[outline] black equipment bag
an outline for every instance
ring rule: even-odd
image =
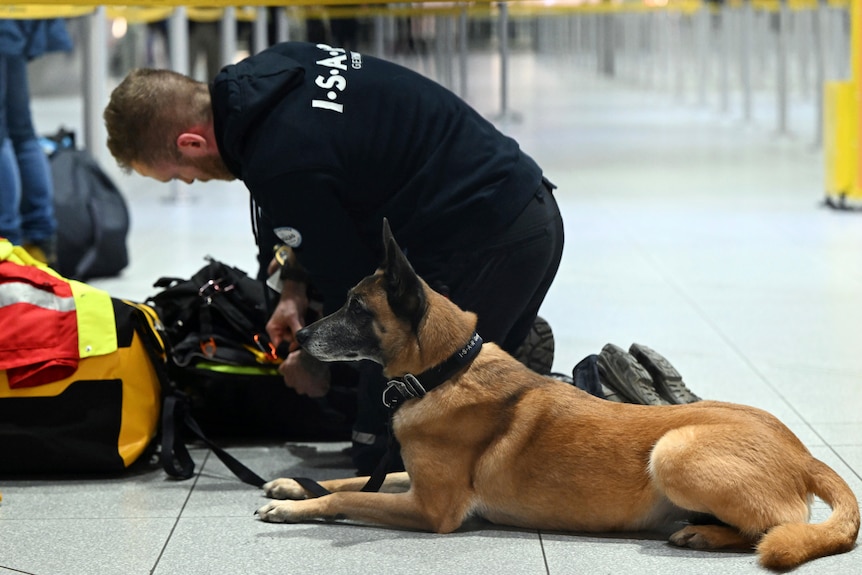
[[[56,148],[49,157],[54,185],[54,207],[57,224],[57,239],[58,261],[55,269],[65,277],[85,281],[93,278],[117,276],[128,264],[127,239],[130,222],[126,201],[116,186],[87,150],[76,149],[72,132],[61,129],[58,133],[47,138]]]
[[[271,346],[264,327],[269,317],[263,283],[251,278],[241,270],[207,257],[208,263],[189,279],[162,277],[153,286],[163,290],[147,300],[161,318],[168,343],[167,366],[170,378],[189,403],[189,412],[208,436],[215,437],[272,438],[300,440],[346,440],[350,437],[351,415],[355,409],[355,391],[335,385],[326,399],[314,399],[299,395],[287,387],[277,368],[281,360]],[[336,372],[347,368],[335,366]]]

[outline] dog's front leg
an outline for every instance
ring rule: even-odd
[[[313,499],[271,502],[258,510],[257,514],[263,521],[293,523],[318,519],[330,520],[345,519],[368,523],[373,523],[409,529],[436,531],[439,527],[434,520],[424,514],[418,500],[412,490],[405,493],[385,493],[339,492]]]
[[[313,495],[308,492],[294,480],[290,478],[281,478],[266,483],[263,487],[266,496],[275,499],[288,499],[297,500],[309,498]],[[320,485],[331,492],[360,491],[365,485],[369,478],[365,476],[321,481]],[[410,486],[410,480],[406,471],[387,474],[379,491],[386,493],[398,493],[407,491]]]

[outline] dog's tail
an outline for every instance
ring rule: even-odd
[[[819,557],[846,552],[854,548],[860,525],[860,510],[856,497],[845,481],[830,467],[816,459],[812,459],[809,465],[808,490],[825,501],[832,509],[832,515],[824,522],[819,524],[799,523],[791,523],[779,525],[768,531],[757,547],[761,565],[767,568],[782,571],[792,569],[805,562]]]

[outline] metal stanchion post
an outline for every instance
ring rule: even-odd
[[[823,26],[824,4],[820,3],[812,12],[811,26],[812,42],[814,57],[814,85],[815,107],[815,128],[813,146],[818,149],[822,148],[824,135],[823,117],[824,109],[824,92],[826,81]]]
[[[289,23],[286,10],[285,8],[279,8],[276,12],[276,36],[278,42],[284,42],[290,40],[289,27]]]
[[[384,39],[385,31],[384,27],[385,23],[383,14],[376,14],[373,19],[373,36],[374,54],[379,58],[384,58],[384,48],[385,44]]]
[[[468,18],[466,7],[462,7],[461,12],[458,18],[459,60],[459,72],[460,76],[459,87],[459,94],[462,99],[466,100],[468,96]]]
[[[436,28],[442,32],[436,35],[438,69],[440,70],[440,77],[441,83],[451,90],[454,89],[454,71],[453,67],[454,53],[454,42],[453,21],[451,17],[446,15],[441,15],[436,17]]]
[[[500,2],[500,11],[499,22],[500,62],[500,94],[501,114],[504,118],[508,112],[508,60],[509,56],[508,37],[508,4],[505,2]]]
[[[816,8],[791,13],[796,40],[793,42],[795,55],[798,62],[799,78],[802,97],[807,101],[809,100],[813,86],[811,79],[811,59],[816,49],[812,45],[812,41],[813,25],[812,21],[813,15],[816,11]]]
[[[601,14],[599,17],[599,35],[597,47],[598,49],[598,65],[599,73],[608,77],[614,77],[616,73],[614,25],[614,14]]]
[[[750,63],[752,42],[753,10],[750,2],[746,2],[742,9],[740,27],[739,26],[740,38],[738,43],[739,49],[740,75],[741,75],[743,119],[747,123],[751,122],[752,118],[752,93],[751,70]]]
[[[660,14],[662,32],[659,37],[660,37],[662,55],[661,62],[662,67],[660,81],[660,87],[666,86],[672,90],[672,67],[673,51],[671,38],[672,32],[672,28],[669,14],[663,10]]]
[[[181,6],[176,8],[170,17],[168,24],[168,31],[170,51],[169,57],[172,69],[181,74],[188,75],[190,71],[188,27],[187,11],[185,7]]]
[[[186,7],[180,6],[175,9],[171,15],[168,24],[169,48],[170,52],[169,56],[172,70],[181,74],[189,75],[190,71],[189,46],[189,33],[187,11]],[[168,194],[163,200],[167,202],[178,202],[193,199],[189,191],[189,187],[176,180],[172,180],[168,185]]]
[[[232,63],[237,54],[237,32],[236,7],[225,7],[219,30],[221,41],[221,50],[220,54],[221,64],[224,65]]]
[[[678,101],[683,101],[685,94],[685,76],[684,72],[685,64],[684,44],[683,39],[683,28],[684,22],[682,16],[678,14],[669,14],[670,18],[669,22],[671,33],[669,36],[670,40],[670,48],[672,56],[673,76],[673,91],[675,96]]]
[[[625,80],[630,80],[629,71],[635,67],[630,65],[632,32],[631,21],[628,17],[628,14],[620,14],[618,19],[620,28],[620,35],[619,44],[616,46],[617,50],[617,76]]]
[[[509,23],[507,2],[500,2],[499,7],[500,11],[498,23],[499,44],[500,54],[500,103],[501,109],[497,119],[503,121],[510,121],[517,122],[521,120],[519,114],[510,111],[508,99],[508,84],[509,52],[508,33]]]
[[[721,42],[721,47],[719,57],[719,69],[720,111],[725,114],[729,112],[729,82],[730,54],[732,50],[732,43],[733,35],[732,31],[734,22],[733,14],[727,5],[722,5],[718,14],[720,26]]]
[[[777,131],[779,135],[787,135],[788,127],[788,44],[787,40],[788,34],[788,9],[786,0],[780,3],[778,15],[778,28],[776,36],[776,86],[777,102],[776,106],[777,118]]]
[[[852,72],[852,64],[851,60],[848,56],[850,53],[850,37],[848,29],[845,26],[845,17],[849,17],[849,10],[838,8],[832,10],[833,16],[832,20],[833,24],[834,52],[838,56],[835,60],[838,66],[837,77],[844,78],[851,76]]]
[[[706,5],[702,5],[695,17],[696,28],[695,28],[697,47],[699,77],[698,82],[698,104],[705,107],[707,100],[707,90],[709,75],[711,69],[709,55],[710,16],[709,9]]]
[[[648,41],[650,48],[646,87],[651,88],[659,85],[660,71],[659,65],[661,54],[661,41],[659,15],[655,13],[646,13],[645,17],[648,23]]]
[[[253,25],[252,53],[255,54],[264,50],[269,46],[268,31],[268,20],[267,7],[259,5],[256,9],[256,16]]]
[[[84,103],[83,118],[85,128],[84,139],[85,147],[97,161],[103,160],[106,139],[102,117],[107,87],[107,50],[106,11],[105,7],[99,7],[87,17],[83,56],[84,74],[86,78],[83,88]]]

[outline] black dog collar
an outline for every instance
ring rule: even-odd
[[[397,409],[404,400],[423,397],[427,392],[440,385],[449,379],[456,373],[471,363],[478,354],[484,342],[478,333],[474,332],[467,344],[442,363],[416,376],[409,373],[400,378],[389,381],[387,386],[384,390],[382,398],[384,405],[391,409]]]

